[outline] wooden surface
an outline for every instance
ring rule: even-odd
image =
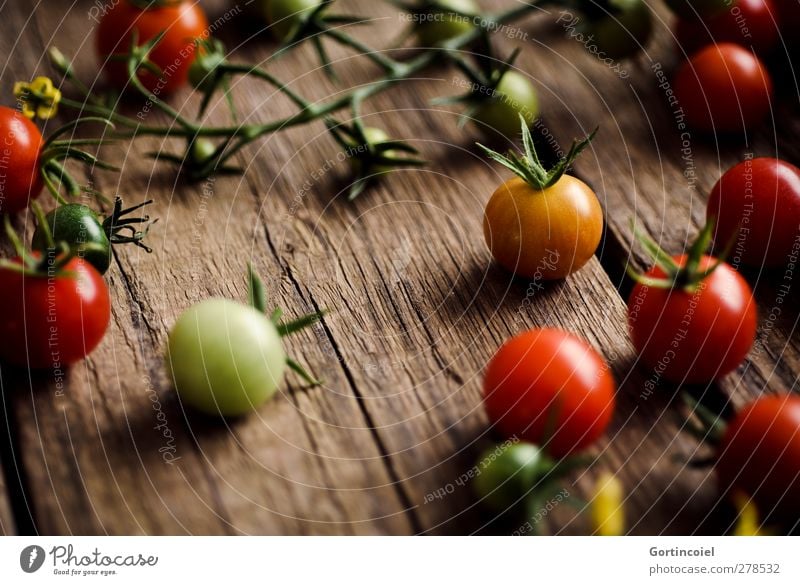
[[[575,168],[599,193],[609,227],[598,257],[569,279],[534,291],[492,264],[481,234],[482,208],[496,185],[508,175],[477,152],[470,129],[458,130],[456,110],[429,106],[431,98],[463,92],[452,69],[434,69],[367,104],[367,121],[416,146],[431,163],[427,168],[397,172],[350,205],[341,194],[347,171],[341,163],[324,172],[324,161],[336,158],[336,146],[319,123],[271,136],[240,154],[247,175],[188,185],[141,154],[179,144],[152,139],[105,148],[106,156],[125,165],[122,175],[96,174],[95,185],[109,194],[120,192],[130,203],[155,198],[151,214],[162,218],[151,234],[152,255],[135,248],[119,249],[108,277],[114,308],[110,334],[85,363],[72,367],[63,393],[47,375],[1,369],[5,411],[1,434],[0,528],[4,533],[83,534],[456,534],[514,531],[513,522],[492,519],[458,481],[493,439],[479,401],[483,366],[506,337],[532,326],[558,326],[584,335],[610,362],[620,384],[616,417],[595,465],[564,484],[572,495],[585,500],[599,470],[612,470],[625,482],[630,533],[720,533],[730,519],[717,505],[712,476],[681,464],[697,447],[681,433],[682,419],[668,386],[648,397],[641,393],[647,373],[638,368],[626,332],[622,265],[646,263],[639,249],[631,251],[631,217],[670,250],[679,251],[703,221],[705,195],[722,171],[748,151],[772,155],[785,138],[767,127],[750,145],[728,145],[691,137],[696,182],[689,188],[680,157],[681,140],[650,65],[660,61],[668,71],[676,59],[664,21],[646,55],[624,65],[631,77],[623,80],[565,36],[552,14],[525,20],[526,41],[501,40],[502,49],[524,48],[517,64],[539,87],[545,132],[564,143],[600,124],[600,135]],[[162,367],[167,330],[184,308],[211,296],[245,298],[244,270],[248,260],[266,277],[270,299],[292,316],[325,307],[332,311],[321,324],[287,341],[289,352],[326,380],[321,387],[308,388],[290,374],[276,399],[246,418],[220,423],[181,409]],[[8,97],[13,81],[48,71],[42,56],[51,43],[77,58],[82,75],[96,75],[88,1],[39,4],[7,3],[0,8],[0,51],[7,56],[1,79]],[[750,395],[794,386],[800,364],[797,343],[791,339],[798,316],[786,316],[761,336],[751,359],[713,391],[738,403]],[[266,66],[306,96],[321,99],[374,76],[376,68],[348,51],[333,49],[340,87],[324,79],[308,46]],[[275,46],[239,16],[219,32],[238,61],[266,62]],[[252,122],[270,120],[293,111],[284,98],[246,80],[235,86],[238,106]],[[362,38],[379,46],[398,34],[402,22],[388,6],[364,0],[345,3],[348,11],[382,18],[361,30]],[[579,515],[563,506],[547,522],[547,533],[584,533],[589,529]],[[755,274],[762,313],[768,314],[776,293],[768,278]],[[195,111],[198,100],[187,93],[174,97],[176,107]],[[207,3],[212,20],[224,12],[224,3]],[[222,104],[210,115],[217,123],[226,119]],[[444,488],[452,494],[433,500],[430,495]],[[484,8],[514,4],[482,1]]]

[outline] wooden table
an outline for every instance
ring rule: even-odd
[[[638,367],[626,332],[624,263],[648,264],[641,250],[631,244],[632,219],[670,251],[681,251],[703,222],[706,194],[723,170],[749,153],[776,155],[797,163],[796,120],[787,104],[746,145],[681,134],[660,86],[657,63],[668,73],[677,61],[666,12],[659,6],[656,38],[641,57],[624,63],[625,79],[566,37],[555,11],[524,20],[515,40],[498,35],[501,49],[523,48],[517,64],[539,87],[543,116],[537,132],[564,145],[600,124],[600,135],[576,165],[576,172],[596,189],[605,210],[608,228],[596,258],[569,279],[534,290],[492,264],[481,234],[483,206],[498,183],[509,175],[478,152],[472,128],[458,129],[456,109],[429,105],[432,98],[464,91],[454,69],[439,67],[367,103],[366,121],[412,143],[432,162],[424,169],[398,171],[351,204],[344,200],[346,166],[336,162],[336,146],[320,122],[273,135],[240,154],[247,174],[191,185],[143,156],[146,151],[180,147],[175,141],[150,139],[106,147],[106,157],[125,165],[122,174],[96,173],[93,183],[108,194],[122,193],[130,203],[155,198],[152,214],[161,218],[149,237],[154,253],[118,248],[109,276],[114,318],[108,336],[87,361],[70,369],[63,389],[51,375],[2,368],[3,416],[0,444],[0,530],[7,534],[454,534],[514,531],[513,523],[492,520],[461,478],[493,440],[480,402],[482,368],[508,336],[534,326],[556,326],[581,334],[610,361],[619,384],[617,413],[607,438],[593,452],[598,462],[564,483],[574,501],[587,498],[598,472],[611,469],[625,482],[629,531],[634,534],[721,533],[732,517],[718,501],[713,474],[684,465],[689,457],[706,452],[687,436],[675,389],[665,384],[649,396],[643,389],[647,373]],[[291,316],[325,307],[332,311],[322,323],[287,341],[290,352],[326,381],[313,389],[289,375],[276,399],[244,419],[213,421],[182,409],[164,371],[163,355],[168,329],[182,310],[211,296],[245,299],[248,260],[265,276],[270,298]],[[7,57],[1,78],[8,104],[13,81],[48,72],[44,52],[52,43],[73,56],[84,78],[97,76],[90,1],[6,2],[0,10],[0,53]],[[797,311],[785,311],[763,330],[748,361],[710,392],[737,405],[760,393],[794,388],[798,373]],[[319,100],[376,75],[376,67],[349,52],[333,47],[339,86],[322,76],[309,46],[265,65],[304,95]],[[239,61],[266,62],[275,48],[243,12],[217,31]],[[249,121],[266,121],[293,111],[284,98],[249,80],[235,85],[237,105]],[[345,3],[347,11],[378,18],[373,25],[359,29],[364,40],[385,47],[405,23],[389,5],[363,0]],[[589,526],[571,506],[561,506],[545,520],[547,533],[585,533]],[[751,273],[763,317],[775,306],[777,278]],[[194,112],[199,99],[184,92],[172,99],[176,108]],[[207,2],[212,21],[234,3]],[[512,0],[481,1],[486,9],[512,6]],[[218,122],[226,118],[222,102],[210,114]]]

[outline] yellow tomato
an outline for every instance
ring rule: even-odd
[[[518,176],[507,181],[494,192],[485,210],[484,233],[487,244],[494,258],[504,267],[519,276],[546,280],[563,278],[582,267],[592,256],[600,242],[603,226],[603,214],[598,199],[590,187],[575,177],[563,174],[555,184],[538,191]]]

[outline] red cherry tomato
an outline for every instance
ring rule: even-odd
[[[742,409],[727,426],[718,453],[717,471],[721,486],[728,491],[741,490],[755,500],[761,514],[765,516],[789,516],[794,521],[800,514],[800,404],[800,396],[763,396]]]
[[[538,444],[551,454],[560,457],[587,447],[601,436],[611,419],[614,410],[615,382],[607,364],[587,343],[571,334],[555,329],[533,329],[508,340],[497,352],[488,365],[484,388],[484,401],[489,419],[503,435]]]
[[[675,78],[674,91],[685,113],[687,122],[691,127],[701,131],[731,133],[751,130],[764,119],[770,110],[773,88],[772,80],[760,60],[749,51],[731,42],[708,46],[698,52],[680,67]]]
[[[643,362],[659,376],[676,383],[705,383],[721,378],[736,368],[746,356],[754,341],[757,324],[756,307],[749,284],[732,268],[723,262],[699,284],[694,292],[679,288],[670,289],[636,283],[628,301],[628,319],[633,343]],[[645,273],[645,277],[661,280],[667,276],[663,269],[657,266]],[[709,256],[702,256],[699,265],[699,272],[707,269],[717,261]],[[679,267],[685,266],[687,256],[672,257]]]
[[[754,266],[777,266],[789,263],[790,256],[798,254],[800,231],[800,169],[786,162],[772,158],[756,158],[739,163],[726,172],[712,189],[708,202],[707,217],[716,221],[714,238],[717,249],[724,249],[730,241],[734,243],[728,258],[734,263],[738,261]]]
[[[688,55],[709,44],[726,42],[733,43],[753,50],[760,55],[766,55],[776,46],[779,37],[777,21],[778,14],[771,0],[738,0],[733,6],[726,9],[718,15],[710,17],[701,22],[695,19],[679,19],[676,24],[675,33],[680,50]]]
[[[54,368],[81,360],[99,344],[110,322],[110,299],[106,283],[96,269],[81,259],[75,258],[64,267],[65,273],[54,276],[28,276],[9,268],[0,268],[0,304],[3,308],[4,315],[0,322],[0,359],[11,364],[32,368]]]
[[[0,180],[0,213],[15,213],[27,207],[30,201],[40,195],[43,187],[43,180],[39,169],[40,155],[43,144],[42,136],[36,125],[20,113],[10,108],[0,106],[0,139],[2,143],[0,150],[0,158],[4,162]]]
[[[162,71],[161,78],[142,70],[138,76],[145,87],[151,92],[171,93],[187,83],[189,70],[195,55],[194,41],[209,34],[208,21],[200,5],[194,0],[183,0],[174,4],[144,9],[136,7],[131,0],[119,0],[108,9],[99,24],[96,47],[104,69],[113,85],[120,90],[128,86],[127,68],[124,62],[109,60],[109,56],[129,53],[133,30],[138,32],[138,44],[143,45],[165,31],[164,36],[150,54],[150,58]]]

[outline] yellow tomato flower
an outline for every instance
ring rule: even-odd
[[[44,120],[54,117],[57,112],[58,105],[61,99],[61,91],[54,86],[52,81],[47,77],[37,77],[31,83],[21,82],[17,82],[14,86],[14,94],[20,102],[22,114],[31,119],[37,117]]]
[[[748,496],[738,491],[733,497],[733,502],[738,512],[738,517],[736,525],[732,533],[735,536],[767,536],[772,534],[771,530],[766,529],[761,525],[758,510],[756,505]]]
[[[624,490],[620,481],[613,474],[605,472],[596,481],[595,493],[590,503],[590,515],[595,534],[601,536],[622,536],[625,532],[625,516],[623,504],[624,496]]]

